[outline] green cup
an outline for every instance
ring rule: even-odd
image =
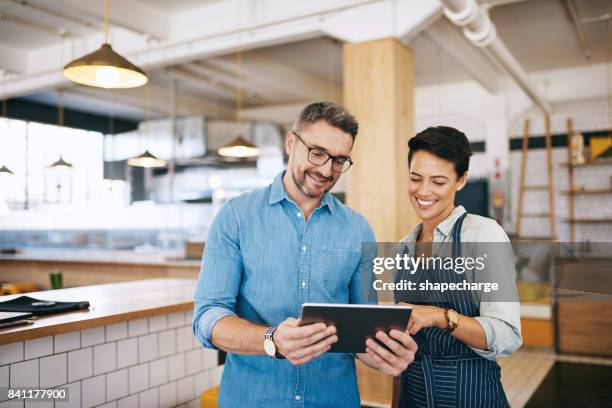
[[[63,275],[61,271],[62,270],[53,270],[49,272],[50,283],[52,289],[61,289],[63,286]]]

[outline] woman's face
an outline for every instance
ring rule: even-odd
[[[411,202],[418,216],[423,220],[431,220],[440,217],[445,217],[451,212],[454,207],[454,200],[456,192],[461,189],[465,185],[467,178],[467,172],[459,179],[455,170],[454,163],[436,156],[429,152],[420,150],[413,154],[409,170],[409,184],[408,188]]]

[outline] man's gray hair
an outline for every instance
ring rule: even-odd
[[[354,140],[358,132],[359,125],[355,117],[345,108],[332,102],[317,102],[309,105],[304,108],[297,119],[294,123],[292,129],[298,133],[302,132],[306,126],[322,120],[328,123],[329,125],[339,129],[351,135]]]

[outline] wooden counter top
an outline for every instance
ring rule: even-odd
[[[68,249],[37,249],[27,249],[22,252],[15,254],[0,254],[0,262],[5,261],[33,261],[67,263],[108,264],[139,265],[152,266],[166,266],[182,268],[196,268],[200,266],[200,261],[196,260],[184,259],[178,258],[176,253],[165,252],[147,253],[138,253],[133,251],[123,250],[90,250]]]
[[[34,324],[0,330],[0,344],[4,344],[105,325],[162,314],[193,310],[196,280],[188,279],[152,279],[147,280],[124,282],[47,291],[34,292],[26,294],[37,299],[60,301],[90,301],[90,309],[85,311],[78,311],[43,317],[36,318]],[[0,296],[0,302],[12,299],[21,295],[11,295],[9,296]]]

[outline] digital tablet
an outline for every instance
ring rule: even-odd
[[[334,325],[337,330],[338,342],[334,343],[329,352],[356,353],[365,353],[365,343],[367,338],[375,338],[375,333],[380,330],[387,333],[392,329],[406,331],[412,309],[408,306],[396,305],[372,305],[350,304],[304,303],[302,309],[301,325],[323,322],[329,325]]]

